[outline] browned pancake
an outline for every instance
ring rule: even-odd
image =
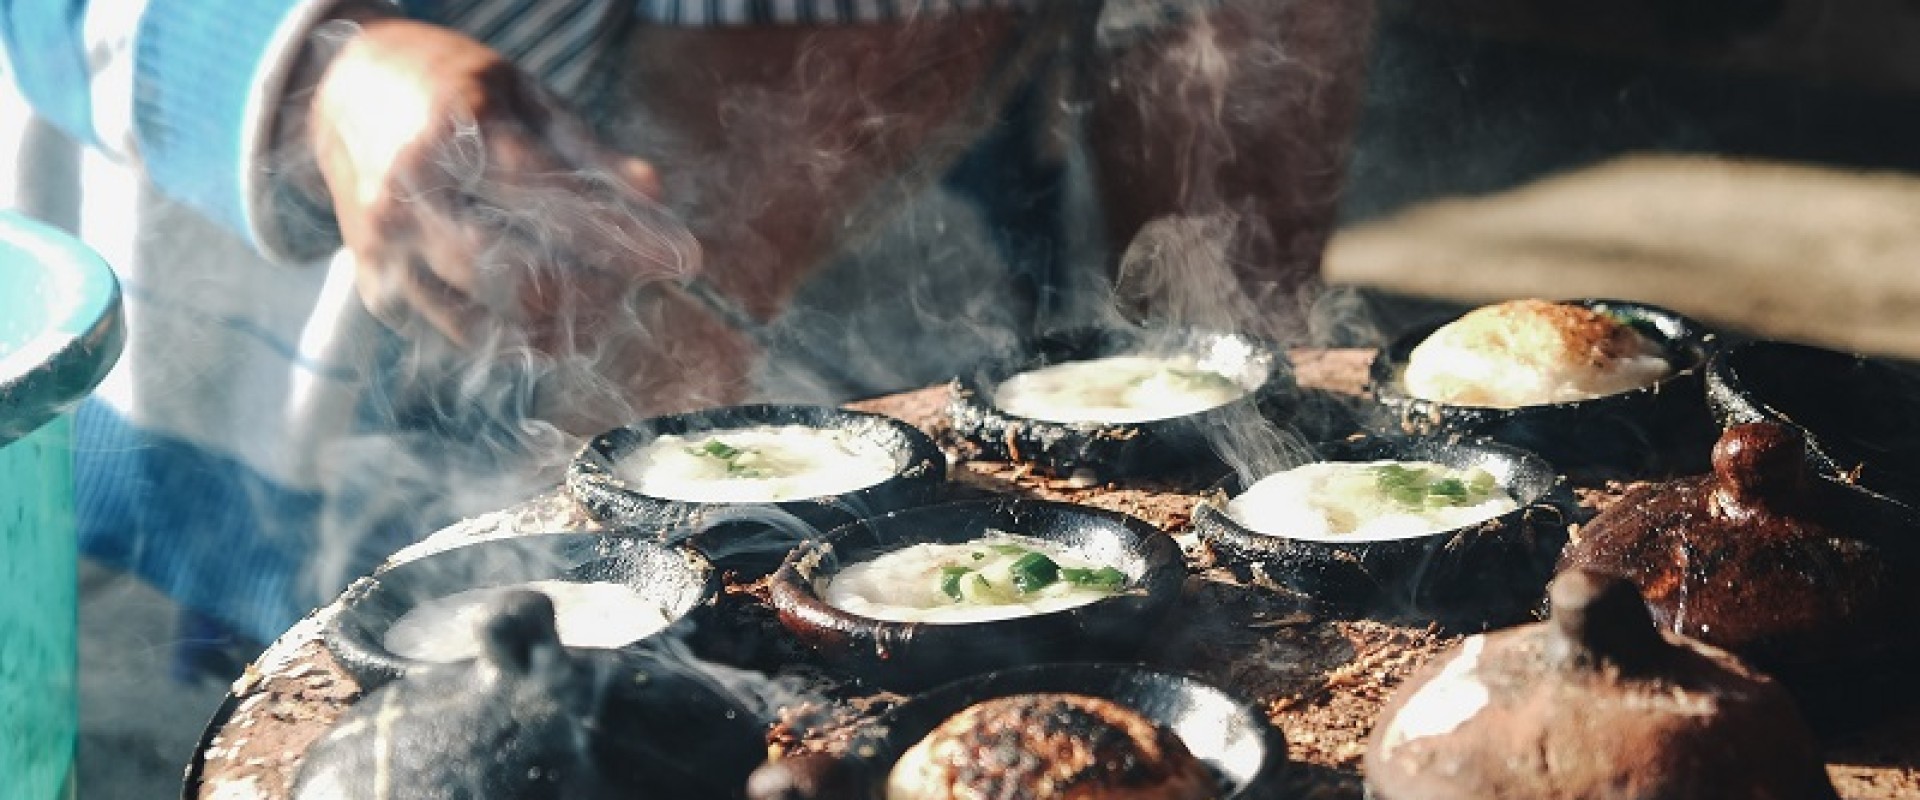
[[[1195,800],[1214,796],[1213,779],[1177,736],[1130,709],[1108,700],[1069,694],[1032,694],[987,701],[968,708],[943,723],[902,757],[889,778],[888,800],[1049,800],[1116,799]]]

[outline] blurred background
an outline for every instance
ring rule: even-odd
[[[1404,298],[1469,303],[1516,296],[1617,296],[1663,304],[1721,327],[1876,354],[1920,356],[1920,157],[1920,7],[1911,0],[1630,0],[1613,3],[1537,3],[1503,0],[1386,0],[1343,209],[1343,227],[1326,259],[1326,278]]]
[[[1339,232],[1325,260],[1328,282],[1361,288],[1382,317],[1401,325],[1491,299],[1531,295],[1620,297],[1660,303],[1725,328],[1877,354],[1920,355],[1920,130],[1920,0],[1617,0],[1607,3],[1542,3],[1523,0],[1383,0],[1366,104],[1350,167]],[[169,682],[170,642],[196,633],[176,629],[176,613],[158,593],[98,566],[82,565],[82,797],[149,798],[177,795],[180,771],[225,689],[221,681]],[[254,654],[235,647],[230,677]]]

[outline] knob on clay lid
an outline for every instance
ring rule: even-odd
[[[1713,472],[1635,489],[1584,527],[1562,555],[1561,570],[1590,569],[1626,577],[1644,594],[1659,626],[1731,650],[1799,688],[1798,677],[1856,665],[1891,650],[1907,637],[1897,623],[1912,595],[1912,519],[1903,507],[1815,476],[1809,471],[1799,430],[1772,422],[1729,427],[1712,451]]]
[[[592,697],[597,684],[587,665],[573,661],[559,643],[551,600],[541,593],[529,591],[509,593],[493,603],[480,627],[481,655],[477,660],[425,671],[387,685],[359,701],[307,755],[296,785],[296,798],[382,797],[409,798],[464,796],[478,798],[613,797],[581,742],[588,741],[596,712]]]
[[[514,591],[492,601],[478,631],[482,644],[479,659],[410,672],[359,700],[305,756],[293,794],[302,800],[347,798],[511,800],[738,796],[748,770],[764,756],[759,721],[687,667],[662,656],[567,650],[557,636],[553,602],[538,591]]]
[[[1375,726],[1365,764],[1369,796],[1381,800],[1482,800],[1486,798],[1836,798],[1810,734],[1785,691],[1726,652],[1655,628],[1644,604],[1629,582],[1577,569],[1557,578],[1549,590],[1554,614],[1549,621],[1473,637],[1414,676],[1388,705]]]

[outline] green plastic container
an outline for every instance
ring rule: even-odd
[[[120,295],[115,275],[97,255],[57,229],[0,211],[0,732],[0,795],[32,800],[71,796],[74,790],[73,760],[77,728],[77,558],[75,534],[71,408],[98,384],[119,356],[123,338]]]

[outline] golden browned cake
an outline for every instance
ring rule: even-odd
[[[1601,312],[1581,306],[1528,298],[1479,308],[1440,328],[1412,351],[1403,379],[1405,391],[1414,397],[1457,405],[1507,408],[1588,399],[1649,385],[1672,371],[1659,346],[1630,327]]]
[[[1129,708],[1107,700],[1071,694],[1029,694],[978,703],[951,717],[903,755],[889,776],[887,800],[1202,800],[1216,795],[1213,779],[1177,736]]]

